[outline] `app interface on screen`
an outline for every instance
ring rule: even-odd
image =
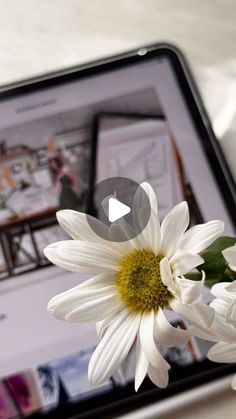
[[[55,214],[59,209],[71,209],[84,212],[91,183],[91,173],[93,164],[94,184],[93,202],[98,217],[105,226],[102,231],[93,226],[97,234],[108,240],[122,241],[125,222],[132,237],[146,226],[150,212],[149,200],[139,187],[142,182],[150,182],[157,195],[161,220],[173,206],[183,200],[188,201],[192,224],[221,218],[226,224],[226,234],[232,234],[233,228],[219,188],[212,173],[196,130],[168,59],[155,59],[107,72],[7,99],[0,103],[0,332],[1,340],[0,363],[0,403],[6,418],[14,415],[16,411],[26,415],[38,409],[48,409],[71,400],[84,400],[110,391],[134,379],[135,352],[129,354],[130,361],[122,371],[97,388],[91,387],[88,382],[87,373],[88,360],[98,340],[94,324],[79,325],[57,321],[46,310],[48,301],[55,295],[68,289],[87,279],[86,275],[71,273],[50,265],[43,254],[44,247],[50,243],[68,239],[68,235],[58,226]],[[208,350],[194,338],[188,346],[171,348],[164,354],[172,365],[185,365],[203,357]],[[146,209],[145,215],[136,220],[140,201]],[[95,161],[91,158],[96,135]],[[172,321],[181,325],[179,318],[173,317]]]

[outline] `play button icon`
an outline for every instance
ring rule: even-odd
[[[118,199],[111,197],[108,202],[108,218],[111,223],[117,220],[130,213],[131,212],[131,208],[118,200]]]
[[[130,179],[122,177],[113,177],[104,180],[95,185],[87,202],[87,221],[95,233],[104,239],[111,241],[122,242],[133,238],[139,234],[146,226],[150,217],[151,209],[149,199],[144,189],[136,182]]]

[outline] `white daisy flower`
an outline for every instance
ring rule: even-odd
[[[211,360],[216,362],[231,363],[236,363],[236,281],[230,283],[228,282],[215,284],[210,291],[216,297],[210,304],[216,311],[217,315],[213,323],[210,328],[206,333],[207,336],[203,333],[204,338],[210,340],[217,342],[209,351],[207,356]],[[236,391],[236,374],[232,382],[232,388]],[[199,330],[194,330],[195,333],[199,334]]]
[[[216,297],[210,304],[212,308],[214,308],[217,314],[209,330],[201,330],[193,328],[192,332],[205,339],[217,342],[208,352],[208,358],[213,361],[217,362],[232,363],[236,362],[236,281],[231,282],[227,282],[215,284],[211,289],[211,293]],[[236,246],[233,246],[226,249],[222,252],[231,270],[236,271]],[[236,391],[236,374],[232,382],[232,388]]]
[[[48,304],[49,311],[59,319],[75,322],[96,321],[100,341],[90,360],[88,373],[90,382],[95,385],[102,383],[123,363],[132,346],[136,343],[136,355],[135,389],[139,388],[146,374],[158,387],[165,387],[168,383],[168,372],[169,366],[158,350],[159,345],[171,346],[185,343],[189,338],[189,332],[171,326],[166,317],[165,310],[172,309],[192,324],[210,326],[214,318],[214,310],[202,302],[201,293],[204,281],[204,272],[201,281],[196,282],[186,279],[184,275],[204,262],[199,253],[206,248],[222,233],[224,225],[221,221],[213,221],[193,227],[186,232],[189,222],[189,213],[187,203],[183,202],[174,207],[167,215],[160,226],[157,210],[157,204],[155,194],[149,184],[145,183],[141,185],[149,197],[152,209],[149,221],[144,230],[134,239],[118,243],[107,241],[96,235],[88,225],[85,214],[67,210],[58,212],[58,221],[62,227],[73,239],[49,245],[45,250],[45,254],[50,261],[59,266],[74,272],[95,274],[95,276],[74,288],[55,297]]]

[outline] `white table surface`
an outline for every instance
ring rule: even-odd
[[[0,85],[52,71],[128,50],[138,46],[161,41],[173,42],[184,51],[188,59],[214,124],[216,132],[227,155],[236,179],[236,49],[235,45],[236,35],[236,0],[121,0],[117,1],[103,0],[0,0]],[[212,400],[211,407],[205,402],[202,407],[201,418],[212,417]],[[231,409],[227,419],[235,418],[236,394],[234,400],[231,395]],[[190,419],[199,418],[199,410],[192,409]],[[220,406],[227,408],[228,397],[221,397]],[[214,411],[219,410],[219,401]],[[171,414],[173,419],[178,416]]]

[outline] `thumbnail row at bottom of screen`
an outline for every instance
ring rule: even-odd
[[[68,402],[82,401],[111,391],[118,386],[124,386],[134,380],[135,362],[135,347],[131,350],[125,362],[119,370],[111,378],[101,385],[97,387],[90,386],[87,373],[89,360],[94,348],[89,348],[85,350],[56,360],[40,366],[37,369],[24,371],[18,373],[1,379],[0,384],[0,419],[9,419],[15,417],[19,414],[27,416],[31,413],[39,410],[47,411]],[[176,366],[185,366],[205,358],[207,352],[209,348],[209,344],[197,338],[193,338],[185,345],[180,345],[169,348],[159,348],[162,354],[172,367]],[[184,322],[178,322],[173,325],[185,328]]]

